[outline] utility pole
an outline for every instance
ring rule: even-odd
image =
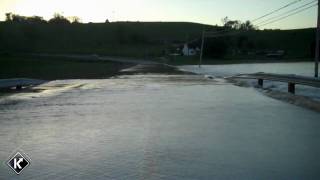
[[[319,67],[319,63],[320,53],[319,54],[320,46],[320,0],[318,0],[318,18],[317,23],[316,42],[315,63],[315,77],[318,78],[319,76],[319,70],[318,72]]]
[[[204,46],[205,36],[205,32],[203,29],[202,36],[201,50],[200,54],[199,67],[200,68],[201,68],[203,56]]]

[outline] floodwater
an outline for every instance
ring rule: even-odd
[[[187,66],[181,66],[181,68],[185,70],[190,71],[201,74],[208,74],[218,76],[229,76],[239,74],[245,74],[261,72],[269,73],[292,74],[307,76],[314,76],[314,63],[312,62],[297,62],[295,63],[268,63],[260,64],[262,63],[246,64],[240,64],[218,65],[206,65],[201,67],[203,68],[198,68],[198,66],[189,65]]]
[[[241,64],[219,65],[205,65],[200,68],[197,66],[180,66],[180,69],[198,74],[208,75],[219,78],[232,76],[240,74],[247,74],[260,72],[282,74],[307,76],[314,77],[314,62],[297,62],[295,63],[273,63]],[[320,102],[320,89],[313,87],[300,85],[296,85],[296,95],[301,96]],[[264,80],[264,89],[285,93],[288,93],[288,88],[287,83],[277,82]],[[253,87],[257,85],[257,80],[242,80],[238,79],[238,82],[244,83],[248,86]],[[297,104],[301,104],[298,101]]]
[[[0,165],[0,179],[131,179],[283,179],[320,179],[320,114],[312,111],[269,98],[251,88],[238,87],[225,82],[221,79],[209,80],[201,76],[179,75],[137,75],[135,76],[121,76],[113,79],[99,80],[74,80],[54,81],[41,86],[42,92],[18,94],[0,99],[0,160],[5,162],[16,149],[22,150],[31,160],[31,165],[24,170],[18,177],[4,163]]]

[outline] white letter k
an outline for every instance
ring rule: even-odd
[[[18,162],[16,157],[15,159],[14,157],[14,169],[17,169],[18,166],[18,169],[22,169],[22,167],[20,165],[21,162],[23,162],[23,158],[19,158]]]

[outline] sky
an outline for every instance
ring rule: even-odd
[[[231,19],[244,21],[254,19],[274,10],[295,0],[0,0],[0,20],[4,20],[6,11],[21,15],[28,16],[38,15],[48,19],[52,18],[54,13],[59,13],[65,16],[78,16],[84,22],[103,22],[107,19],[110,21],[173,21],[194,22],[215,25],[222,25],[221,19],[227,16]],[[289,29],[316,27],[317,7],[314,7],[306,11],[279,22],[262,27],[264,28]],[[300,3],[288,8],[284,12],[304,4],[313,0],[301,0]]]

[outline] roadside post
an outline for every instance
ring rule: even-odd
[[[199,68],[201,68],[203,55],[204,47],[205,36],[205,32],[203,29],[202,36],[201,48],[200,57],[199,64]]]
[[[315,59],[315,77],[318,78],[319,76],[319,64],[320,52],[319,54],[320,46],[320,41],[319,43],[320,39],[320,4],[319,6],[320,0],[318,0],[318,14],[316,36],[316,42]]]

